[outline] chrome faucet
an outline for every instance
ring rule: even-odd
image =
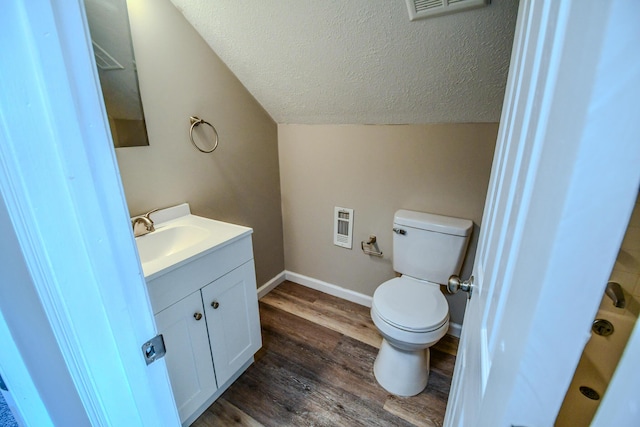
[[[134,217],[131,221],[134,234],[134,237],[138,237],[155,231],[153,219],[151,221],[150,214],[157,211],[159,209],[154,209],[141,216]],[[140,232],[136,230],[136,225],[139,223],[143,224],[145,231]]]
[[[624,308],[626,304],[625,297],[622,288],[620,284],[616,282],[608,282],[605,290],[605,294],[612,299],[614,306],[620,308]]]

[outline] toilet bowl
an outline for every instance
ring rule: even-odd
[[[374,365],[374,374],[379,384],[388,391],[399,396],[412,396],[421,392],[427,386],[429,371],[429,348],[440,340],[448,332],[449,320],[449,308],[446,300],[440,291],[439,285],[408,277],[403,276],[388,281],[379,286],[374,294],[371,312],[372,320],[383,337],[383,341]]]
[[[384,389],[398,396],[411,396],[420,393],[428,383],[430,355],[429,349],[447,333],[449,325],[449,306],[440,289],[440,284],[444,284],[452,274],[459,274],[464,258],[473,224],[470,220],[399,209],[394,216],[393,231],[393,268],[401,276],[382,283],[374,293],[371,311],[372,320],[383,337],[381,347],[373,367],[375,378]]]

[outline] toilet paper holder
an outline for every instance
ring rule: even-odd
[[[383,252],[379,250],[377,242],[377,237],[374,235],[370,235],[368,241],[361,241],[361,249],[366,255],[370,255],[379,257],[383,257]]]

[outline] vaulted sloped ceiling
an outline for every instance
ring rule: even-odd
[[[171,0],[277,123],[314,124],[396,124],[450,122],[499,122],[510,57],[518,5],[516,0],[494,0],[489,6],[453,14],[409,22],[406,0]]]

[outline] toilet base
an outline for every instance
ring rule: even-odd
[[[428,382],[430,353],[428,348],[414,351],[405,351],[394,347],[384,338],[374,364],[374,375],[379,384],[386,390],[394,395],[406,397],[419,394],[426,386]]]

